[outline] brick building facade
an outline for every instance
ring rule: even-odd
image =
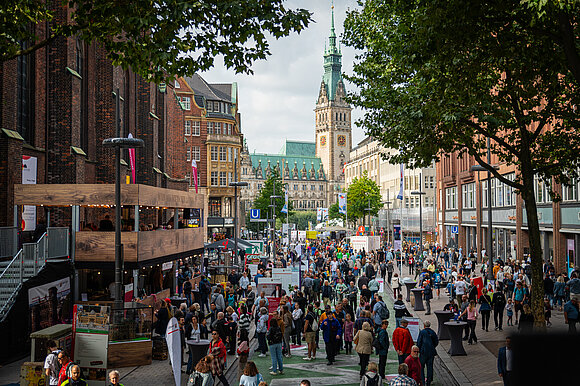
[[[87,44],[75,38],[57,38],[47,46],[19,58],[0,64],[0,128],[0,226],[13,226],[14,222],[13,184],[22,183],[22,156],[34,157],[37,161],[36,180],[37,184],[114,183],[114,150],[102,146],[103,139],[115,136],[115,92],[120,91],[120,136],[125,137],[130,134],[145,141],[145,148],[136,151],[136,183],[183,190],[188,188],[185,179],[186,168],[177,154],[184,154],[183,130],[184,112],[174,92],[174,85],[160,86],[147,82],[130,71],[113,66],[107,57],[104,49],[95,44]],[[66,209],[51,212],[51,225],[66,225],[70,215]],[[123,151],[123,174],[130,175],[128,151]],[[95,223],[99,220],[81,210],[81,223]],[[67,17],[67,8],[58,8],[55,23]],[[36,26],[39,37],[45,36],[45,23]],[[142,217],[152,219],[157,214],[144,212]],[[36,217],[43,218],[47,214],[39,209]]]
[[[481,256],[481,251],[486,249],[488,209],[487,191],[488,187],[487,172],[473,172],[470,167],[477,164],[472,156],[453,154],[443,154],[436,166],[437,184],[437,212],[438,240],[441,245],[462,249],[466,253],[471,250],[478,252],[478,261]],[[536,177],[535,191],[541,236],[542,253],[544,260],[553,262],[558,273],[580,265],[577,252],[580,247],[580,204],[578,194],[579,186],[577,180],[568,186],[553,183],[553,190],[562,197],[562,202],[552,202],[546,184]],[[510,259],[524,260],[529,253],[529,244],[527,226],[527,218],[523,201],[514,189],[492,177],[491,181],[492,197],[492,256],[503,260]],[[511,179],[516,178],[517,169],[499,162],[492,154],[491,163],[499,166],[498,172]]]

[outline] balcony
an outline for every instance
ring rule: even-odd
[[[225,134],[208,134],[207,137],[206,142],[209,143],[226,143],[234,145],[238,145],[241,146],[241,138],[239,134],[233,134],[229,135]]]
[[[132,223],[135,231],[122,231],[121,237],[124,248],[125,265],[129,268],[135,268],[150,264],[173,260],[181,257],[190,256],[203,250],[205,229],[203,214],[205,196],[191,192],[168,189],[136,184],[121,186],[121,202],[123,207],[133,211]],[[111,184],[28,184],[26,185],[15,185],[15,205],[27,205],[57,207],[72,207],[72,243],[75,249],[71,255],[77,265],[88,267],[96,267],[103,263],[115,263],[115,233],[102,231],[80,231],[80,208],[85,208],[85,217],[102,216],[103,208],[113,208],[115,200],[115,186]],[[161,229],[146,231],[139,231],[140,210],[151,212],[169,210],[171,216],[176,209],[200,209],[201,223],[203,227],[175,229]],[[91,215],[92,210],[98,211]]]

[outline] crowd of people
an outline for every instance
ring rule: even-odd
[[[163,336],[170,318],[176,317],[180,325],[183,354],[190,339],[210,339],[209,352],[195,364],[190,350],[185,371],[192,386],[210,386],[219,381],[223,385],[229,385],[226,375],[228,355],[237,355],[239,385],[263,386],[265,382],[252,357],[271,357],[270,376],[284,375],[284,359],[294,356],[293,346],[305,344],[303,361],[321,360],[320,350],[324,341],[324,355],[327,366],[333,366],[339,356],[358,356],[360,385],[381,385],[385,380],[387,354],[392,345],[398,356],[398,376],[390,381],[391,385],[430,385],[433,381],[433,366],[438,340],[427,319],[415,340],[409,331],[407,318],[412,316],[402,299],[401,288],[404,284],[395,266],[404,264],[423,291],[427,315],[431,313],[431,299],[445,296],[450,299],[445,309],[454,312],[454,318],[468,322],[464,337],[470,345],[478,343],[477,323],[480,318],[482,331],[489,331],[492,313],[495,330],[503,330],[506,315],[506,325],[517,325],[523,333],[532,329],[534,321],[530,308],[530,266],[524,262],[513,261],[477,264],[474,253],[465,256],[462,252],[436,247],[426,248],[421,255],[418,245],[406,245],[402,253],[387,247],[376,251],[355,251],[342,240],[317,240],[306,245],[300,257],[292,248],[279,248],[280,252],[274,259],[261,260],[254,276],[248,268],[242,272],[231,271],[225,283],[210,284],[208,278],[203,275],[199,284],[200,302],[195,302],[185,273],[179,289],[186,301],[177,308],[172,306],[170,299],[163,300],[156,314],[155,332]],[[580,279],[575,271],[569,279],[565,274],[556,275],[553,265],[546,264],[544,281],[546,321],[549,327],[551,311],[555,308],[562,309],[570,331],[575,331],[578,320],[578,302],[580,298]],[[276,293],[280,300],[277,307],[271,308],[265,291],[256,292],[260,277],[270,277],[273,268],[290,266],[302,260],[308,261],[308,270],[303,273],[301,283],[289,289],[277,288]],[[389,285],[393,292],[394,332],[389,333],[390,311],[380,290],[382,285]],[[258,347],[250,353],[250,340],[255,336]],[[510,376],[505,372],[504,380]]]

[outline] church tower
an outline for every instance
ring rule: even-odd
[[[329,183],[327,193],[327,201],[329,206],[338,200],[336,193],[344,186],[344,164],[348,162],[351,145],[351,106],[344,100],[346,93],[341,73],[341,63],[342,57],[341,50],[337,45],[334,24],[334,7],[332,7],[331,16],[331,30],[328,44],[325,48],[324,55],[324,72],[315,109],[316,156],[321,158]]]

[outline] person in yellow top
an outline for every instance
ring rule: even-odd
[[[325,308],[325,312],[322,313],[319,320],[320,324],[326,319],[327,319],[327,314],[332,313],[330,305],[326,305]]]
[[[497,278],[497,274],[501,267],[500,266],[498,262],[496,262],[493,268],[493,275],[495,280]]]
[[[427,268],[427,269],[432,275],[435,271],[435,266],[433,262],[433,260],[430,260],[429,264]]]

